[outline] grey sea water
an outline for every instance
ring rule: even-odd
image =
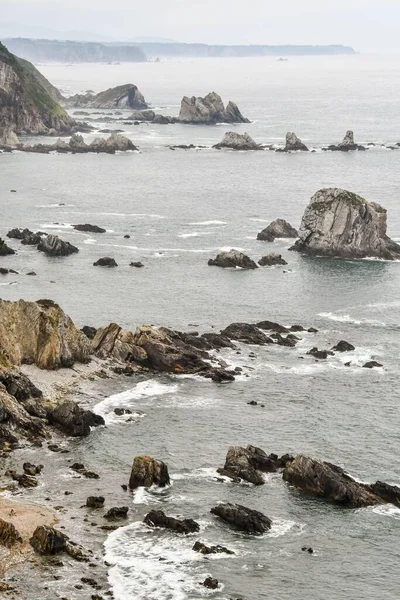
[[[400,262],[307,259],[288,251],[288,241],[258,242],[255,234],[278,216],[297,227],[310,196],[320,188],[340,185],[388,208],[388,234],[400,240],[399,178],[400,153],[377,146],[364,153],[320,153],[321,146],[340,141],[347,129],[354,129],[357,142],[399,143],[398,99],[400,91],[400,63],[396,57],[353,56],[298,58],[279,63],[271,59],[220,59],[126,65],[42,66],[41,71],[65,92],[98,91],[127,81],[137,84],[149,102],[166,114],[178,114],[181,95],[204,94],[214,89],[226,100],[232,99],[254,123],[234,127],[261,142],[282,143],[287,130],[294,130],[316,153],[286,155],[267,152],[170,151],[168,144],[214,144],[232,127],[127,125],[98,123],[98,128],[121,128],[140,147],[140,153],[109,155],[40,155],[15,153],[0,155],[1,237],[14,226],[56,233],[79,247],[79,255],[53,260],[15,241],[9,242],[19,253],[1,259],[1,265],[20,271],[19,275],[1,276],[0,293],[3,300],[53,298],[80,325],[102,326],[114,321],[130,329],[143,323],[204,331],[217,330],[234,321],[254,322],[265,319],[317,327],[318,334],[304,334],[296,349],[240,347],[222,354],[231,365],[244,367],[244,375],[229,385],[220,386],[199,379],[161,376],[149,381],[126,379],[88,385],[80,398],[104,415],[107,425],[86,439],[67,443],[75,458],[102,475],[97,483],[71,480],[66,457],[32,449],[33,460],[45,453],[46,468],[42,485],[29,493],[32,500],[43,501],[50,489],[54,503],[62,499],[66,486],[74,491],[68,514],[73,516],[89,493],[103,492],[108,506],[126,504],[131,508],[128,526],[108,535],[104,551],[116,600],[190,600],[202,597],[260,599],[374,599],[393,600],[399,598],[400,510],[390,505],[372,509],[346,510],[306,497],[286,485],[278,475],[271,475],[260,488],[217,481],[214,470],[223,464],[229,445],[256,444],[268,452],[304,453],[340,464],[361,481],[381,480],[400,485],[398,386],[400,347]],[[210,509],[220,501],[237,502],[265,512],[274,521],[271,532],[255,540],[234,532],[211,517]],[[127,482],[133,456],[146,453],[167,461],[174,485],[161,494],[153,490],[132,497],[119,487]],[[241,248],[255,260],[273,250],[283,254],[289,266],[246,272],[207,267],[207,260],[224,247]],[[139,521],[153,507],[200,521],[201,535],[185,538],[146,529]],[[84,597],[71,584],[74,571],[66,569],[65,582],[47,582],[49,593],[33,589],[31,598]],[[330,348],[342,338],[356,345],[355,352],[318,362],[305,354],[311,347]],[[235,555],[208,560],[190,550],[196,539],[229,547]],[[99,553],[103,537],[79,518],[69,523],[77,541],[92,540]],[[106,234],[82,234],[72,229],[72,224],[89,222],[107,228]],[[118,269],[94,268],[93,262],[106,254],[118,260]],[[198,585],[208,574],[218,578],[223,587],[213,593]],[[137,416],[131,421],[112,412],[118,406],[131,408]],[[371,358],[385,366],[371,371],[360,367]],[[143,270],[128,267],[132,260],[144,262]],[[314,547],[313,556],[301,551],[303,545]],[[248,406],[250,399],[266,406]]]

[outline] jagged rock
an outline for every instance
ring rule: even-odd
[[[7,237],[20,240],[23,245],[37,245],[40,243],[42,236],[48,235],[43,232],[37,232],[35,233],[26,228],[24,229],[16,228],[11,230],[7,233]]]
[[[105,233],[106,231],[107,230],[96,225],[86,224],[79,224],[73,226],[74,229],[82,232],[99,233]]]
[[[139,487],[144,487],[148,488],[154,485],[160,487],[164,487],[170,484],[170,479],[167,466],[164,462],[155,459],[149,456],[136,456],[134,459],[129,482],[129,489],[135,489]]]
[[[247,133],[241,134],[233,132],[226,132],[221,142],[213,146],[213,148],[218,149],[226,148],[236,150],[260,150],[263,148],[253,140]]]
[[[216,369],[211,372],[210,373],[211,379],[216,383],[226,383],[231,382],[235,380],[235,377],[233,373],[223,369]]]
[[[15,253],[15,251],[6,244],[3,239],[0,238],[0,256],[14,255]]]
[[[248,123],[249,121],[242,116],[236,104],[229,102],[226,109],[220,96],[213,92],[204,97],[183,97],[180,110],[179,121],[184,123],[201,124],[212,124],[221,122],[230,123]]]
[[[215,590],[216,589],[219,587],[219,583],[217,579],[211,577],[207,577],[202,584],[205,587],[209,589]]]
[[[15,527],[11,522],[7,522],[0,518],[0,544],[8,548],[12,548],[16,543],[22,543],[22,538],[20,534]]]
[[[126,519],[129,509],[130,508],[125,506],[123,507],[114,507],[109,510],[103,517],[107,519],[113,521],[121,519]]]
[[[105,500],[105,498],[101,496],[97,497],[98,496],[91,496],[87,498],[86,502],[86,506],[90,508],[94,508],[96,509],[103,508]]]
[[[291,249],[313,256],[335,257],[349,259],[373,257],[389,260],[400,259],[400,245],[391,240],[386,234],[387,220],[387,211],[377,203],[370,202],[351,192],[337,188],[320,189],[312,198],[303,216],[299,233],[299,238]]]
[[[288,265],[287,261],[284,260],[280,254],[275,253],[271,253],[269,254],[264,256],[257,262],[261,266],[265,266],[284,265]]]
[[[104,257],[97,260],[97,261],[93,263],[93,266],[110,267],[117,267],[118,265],[114,258],[110,257]]]
[[[255,325],[244,323],[232,323],[220,333],[225,337],[238,341],[250,344],[259,345],[263,345],[273,343],[271,339],[267,336]]]
[[[65,104],[70,107],[95,108],[103,109],[112,108],[126,109],[130,108],[138,110],[148,109],[148,105],[145,100],[143,95],[139,90],[136,85],[130,84],[124,84],[96,94],[90,92],[83,95],[78,94],[67,99]]]
[[[380,368],[384,366],[378,362],[373,360],[374,361],[369,361],[363,365],[363,368],[367,368],[369,369],[376,368]]]
[[[333,351],[342,352],[347,352],[355,350],[355,347],[347,341],[341,340],[339,343],[332,348]]]
[[[13,148],[17,147],[20,143],[18,137],[14,131],[9,127],[7,127],[3,129],[3,130],[0,134],[0,147],[8,147]]]
[[[0,442],[7,442],[13,444],[17,443],[20,437],[24,438],[30,441],[37,441],[45,439],[48,435],[43,422],[35,416],[44,416],[46,413],[41,414],[41,408],[36,398],[32,402],[32,409],[28,413],[29,406],[7,393],[4,386],[0,383]]]
[[[55,257],[58,256],[68,256],[79,251],[80,250],[68,242],[61,240],[58,236],[52,235],[48,235],[41,238],[37,248],[38,250],[43,252],[49,256]]]
[[[91,351],[89,341],[75,326],[71,319],[67,316],[57,304],[50,300],[40,300],[36,302],[26,302],[22,300],[14,302],[0,300],[0,346],[8,361],[15,366],[23,363],[34,364],[43,369],[56,369],[62,367],[71,367],[76,362],[88,363]]]
[[[97,331],[98,330],[94,327],[88,326],[83,326],[85,327],[81,328],[82,333],[90,340],[93,340],[96,335]]]
[[[111,356],[119,360],[129,362],[133,360],[143,362],[147,360],[147,356],[146,352],[136,345],[133,333],[124,330],[115,323],[112,323],[105,328],[98,329],[92,341],[92,346],[95,354],[101,358],[106,358]]]
[[[298,233],[296,229],[291,226],[288,222],[283,219],[277,219],[269,224],[265,229],[258,233],[257,238],[259,240],[265,241],[272,242],[277,238],[294,238],[298,237]]]
[[[280,149],[276,150],[279,152],[302,151],[309,151],[308,147],[304,144],[302,142],[296,135],[296,134],[292,132],[288,132],[286,135],[286,144],[284,149]]]
[[[68,538],[66,535],[50,526],[43,525],[37,527],[29,541],[35,551],[42,555],[53,555],[65,551]]]
[[[229,348],[233,349],[236,347],[228,337],[224,335],[215,333],[205,333],[200,336],[202,340],[206,340],[206,343],[210,345],[210,349]]]
[[[272,522],[269,518],[262,513],[258,511],[236,504],[226,503],[228,504],[221,504],[211,509],[211,513],[217,516],[237,529],[246,533],[253,535],[261,535],[271,528]]]
[[[373,484],[370,484],[368,487],[371,491],[385,501],[385,502],[393,504],[399,507],[400,505],[400,487],[387,484],[387,483],[378,481]]]
[[[212,554],[217,554],[224,553],[229,555],[233,555],[235,553],[234,552],[224,547],[219,545],[213,546],[208,546],[200,541],[197,541],[194,545],[192,549],[195,551],[205,555]]]
[[[28,488],[33,488],[38,486],[38,481],[36,477],[25,473],[20,475],[16,474],[13,475],[13,479],[18,482],[18,483],[21,487]]]
[[[224,268],[229,268],[238,267],[244,269],[254,269],[258,268],[255,262],[247,256],[241,252],[232,248],[230,251],[223,251],[219,253],[215,259],[211,259],[207,262],[209,266],[218,266]]]
[[[365,151],[366,149],[364,146],[356,144],[354,141],[354,134],[352,130],[348,130],[345,135],[342,142],[337,145],[331,145],[327,148],[323,148],[323,150],[338,151],[342,151],[347,152],[353,150]]]
[[[166,516],[164,512],[160,510],[152,510],[144,517],[144,522],[151,527],[159,527],[173,530],[174,531],[186,535],[190,533],[198,532],[200,528],[199,524],[192,519],[185,519],[181,520],[171,517]]]
[[[294,348],[299,338],[294,337],[296,336],[289,335],[285,337],[284,337],[279,333],[272,333],[270,337],[274,340],[277,345],[279,345]]]
[[[294,458],[289,455],[285,455],[280,458],[275,454],[267,455],[262,449],[250,445],[245,448],[237,446],[229,447],[223,470],[218,470],[219,473],[223,472],[225,474],[230,473],[230,477],[235,480],[239,478],[257,485],[261,485],[265,483],[262,473],[267,473],[276,472],[284,467]]]
[[[8,393],[16,398],[19,402],[23,402],[29,398],[42,398],[43,396],[42,392],[34,385],[26,375],[18,371],[13,370],[11,371],[0,371],[0,383],[2,383]]]
[[[128,137],[124,136],[117,132],[113,132],[108,139],[104,139],[102,138],[94,140],[88,147],[88,151],[103,152],[110,152],[134,150],[139,150]]]
[[[50,424],[54,424],[67,434],[76,437],[89,436],[91,427],[95,427],[106,424],[103,417],[92,412],[93,411],[83,409],[72,400],[66,398],[64,401],[48,408],[47,413],[48,419]]]

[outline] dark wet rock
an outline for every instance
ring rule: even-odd
[[[105,498],[101,496],[89,496],[86,501],[86,506],[90,508],[94,508],[96,509],[103,508],[105,500]]]
[[[114,507],[109,510],[104,516],[105,519],[112,520],[112,521],[122,519],[126,519],[129,511],[129,507],[124,506],[122,507]]]
[[[217,554],[224,553],[229,555],[233,555],[235,553],[234,552],[224,547],[219,545],[213,546],[208,546],[200,541],[197,541],[194,545],[192,549],[195,551],[200,553],[204,555],[213,554]]]
[[[283,259],[281,255],[276,253],[271,253],[269,254],[264,256],[257,262],[261,266],[267,266],[284,265],[288,265],[287,261]]]
[[[144,517],[144,522],[151,527],[159,527],[173,530],[177,533],[188,535],[187,534],[198,532],[200,528],[199,524],[192,519],[184,519],[180,520],[173,517],[166,516],[164,512],[160,510],[152,510]]]
[[[388,503],[394,504],[396,506],[400,507],[400,487],[388,484],[384,482],[378,481],[368,486],[368,487],[372,492],[378,496],[383,500]]]
[[[261,485],[265,483],[264,479],[262,474],[276,472],[285,467],[293,458],[291,455],[285,455],[279,458],[276,454],[267,455],[263,450],[249,444],[246,448],[238,446],[229,447],[223,471],[231,473],[236,479],[237,477],[256,485]],[[221,474],[220,470],[217,471]]]
[[[383,501],[363,484],[359,483],[352,478],[340,467],[327,462],[313,459],[299,454],[294,460],[287,465],[283,473],[283,479],[293,486],[297,487],[310,494],[325,498],[341,505],[356,508],[364,506],[375,505]]]
[[[228,327],[221,331],[221,334],[226,337],[233,340],[256,345],[264,345],[273,343],[270,337],[266,336],[256,325],[244,323],[231,323]]]
[[[22,543],[22,537],[13,524],[2,519],[0,519],[0,545],[4,546],[8,548],[12,548],[16,543]]]
[[[35,386],[27,376],[19,371],[14,370],[10,371],[6,371],[0,372],[0,383],[2,383],[9,394],[15,397],[18,401],[22,402],[30,398],[38,399],[43,397],[41,390]]]
[[[247,133],[241,134],[234,132],[226,132],[223,137],[222,141],[213,146],[213,148],[218,149],[223,149],[244,150],[262,150],[262,147],[253,140]]]
[[[235,376],[231,373],[226,370],[222,369],[216,369],[212,372],[211,377],[212,381],[216,383],[226,383],[231,382],[235,380]]]
[[[42,236],[37,247],[38,250],[43,252],[49,256],[55,257],[62,256],[68,256],[75,253],[79,252],[78,248],[66,241],[61,240],[58,236],[52,235]]]
[[[318,329],[311,327],[307,329],[307,332],[310,333],[318,333]]]
[[[277,333],[288,333],[289,329],[286,327],[278,323],[271,321],[266,320],[258,323],[255,325],[260,329],[261,329],[269,331],[273,331]]]
[[[93,263],[93,266],[110,267],[117,267],[118,265],[114,258],[110,257],[104,257],[97,260],[97,261]]]
[[[114,412],[117,416],[122,416],[128,414],[132,414],[132,412],[130,409],[124,408],[116,408],[115,407]]]
[[[17,474],[13,474],[13,479],[18,482],[18,484],[22,487],[26,488],[30,488],[37,487],[38,485],[38,481],[36,477],[25,473],[21,475]]]
[[[43,525],[36,528],[30,540],[31,545],[35,551],[42,555],[52,555],[57,554],[66,550],[66,546],[68,539],[66,535],[52,527]]]
[[[183,123],[200,124],[212,124],[221,122],[228,123],[249,123],[248,119],[244,118],[235,103],[231,102],[225,107],[220,96],[213,91],[203,98],[194,96],[190,97],[183,97],[181,104],[180,112],[178,120]]]
[[[342,352],[347,352],[355,350],[355,347],[347,341],[342,340],[332,348],[333,351]]]
[[[87,224],[79,224],[73,226],[74,229],[82,232],[99,233],[105,233],[106,229],[100,227],[95,225]]]
[[[31,463],[27,462],[26,461],[23,465],[23,470],[25,474],[29,475],[34,476],[38,474],[41,474],[42,469],[44,468],[43,465],[35,465]]]
[[[99,479],[99,475],[97,473],[90,471],[85,468],[84,464],[80,463],[75,463],[69,467],[72,470],[86,478],[91,479]]]
[[[234,268],[238,267],[242,269],[254,269],[258,268],[255,262],[243,253],[234,249],[229,250],[231,251],[223,251],[219,253],[215,259],[211,259],[207,262],[209,266],[216,266],[224,268]]]
[[[138,268],[142,268],[144,267],[143,263],[142,263],[138,261],[136,262],[131,262],[130,265],[132,267]]]
[[[14,274],[18,274],[18,272],[12,269],[5,268],[1,267],[0,270],[0,275]]]
[[[148,488],[154,485],[160,487],[164,487],[170,484],[170,479],[167,466],[164,462],[160,461],[149,456],[136,456],[133,462],[129,484],[129,489],[135,489],[139,487],[144,487]]]
[[[314,551],[313,548],[305,546],[303,546],[302,549],[303,552],[308,552],[309,554],[313,554]]]
[[[279,333],[275,333],[270,336],[274,341],[277,345],[288,347],[292,347],[291,348],[295,347],[298,339],[294,336],[292,337],[289,335],[285,337],[283,336]]]
[[[363,368],[367,368],[369,369],[376,368],[380,368],[384,366],[380,363],[376,361],[372,360],[367,362],[363,365]]]
[[[387,224],[387,211],[377,203],[370,202],[351,192],[336,188],[321,189],[313,196],[303,216],[299,233],[299,238],[290,249],[312,256],[337,257],[347,259],[356,259],[368,257],[372,257],[390,260],[400,259],[400,245],[391,240],[386,234]]]
[[[77,437],[89,436],[90,432],[90,428],[106,424],[103,417],[92,412],[93,411],[83,409],[72,400],[66,399],[54,406],[49,406],[47,414],[49,423],[55,425],[70,436]]]
[[[271,528],[272,522],[269,518],[262,513],[258,511],[236,504],[226,503],[228,504],[221,504],[211,509],[211,513],[217,516],[234,527],[239,530],[252,535],[261,535]]]
[[[124,239],[130,239],[131,236],[129,234],[125,234],[124,237]]]
[[[6,244],[4,240],[0,238],[0,256],[14,255],[15,253],[15,251]]]
[[[273,242],[277,238],[296,238],[298,234],[297,230],[291,226],[288,222],[283,219],[277,219],[272,222],[263,230],[257,235],[257,239],[263,241]]]
[[[329,358],[327,357],[334,354],[334,353],[330,351],[326,350],[320,350],[316,347],[314,347],[306,353],[310,355],[319,360],[321,359],[323,360]]]
[[[201,338],[207,342],[213,349],[224,348],[230,348],[234,349],[235,345],[232,342],[228,337],[221,334],[211,333],[206,333],[201,335]]]
[[[93,340],[97,332],[97,329],[94,327],[88,326],[84,326],[81,330],[84,334],[89,340]]]
[[[207,577],[201,585],[209,589],[215,590],[216,589],[219,587],[219,583],[217,579],[211,577]]]
[[[345,152],[358,150],[359,151],[364,151],[368,149],[361,145],[356,144],[354,141],[354,134],[352,130],[348,130],[345,135],[342,142],[337,145],[331,145],[326,148],[323,148],[323,150],[336,151],[340,151]]]

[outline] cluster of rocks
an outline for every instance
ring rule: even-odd
[[[22,245],[32,245],[36,246],[38,250],[51,257],[67,256],[79,252],[79,249],[67,241],[63,240],[57,236],[38,231],[39,232],[33,232],[28,229],[14,228],[7,233],[7,238],[20,240]]]
[[[208,264],[210,266],[217,266],[223,268],[238,268],[248,270],[258,269],[258,267],[254,260],[250,258],[242,252],[234,249],[227,251],[223,251],[218,254],[215,259],[209,259]],[[284,260],[280,254],[275,253],[271,253],[264,256],[258,261],[258,265],[264,266],[287,265],[287,261]]]
[[[181,104],[179,116],[179,122],[194,124],[234,123],[249,123],[249,120],[243,116],[235,103],[229,101],[226,108],[221,98],[217,93],[212,92],[204,97],[183,97]]]
[[[114,131],[109,138],[99,138],[95,139],[87,145],[82,135],[74,134],[70,139],[68,143],[59,138],[53,145],[41,144],[37,144],[32,146],[27,144],[18,146],[16,149],[26,152],[47,153],[55,151],[59,153],[101,153],[114,154],[118,151],[138,151],[138,149],[129,138]]]

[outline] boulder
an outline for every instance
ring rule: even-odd
[[[306,355],[310,355],[319,360],[322,359],[327,359],[329,355],[330,356],[334,356],[334,352],[333,351],[325,350],[320,350],[316,347],[314,347],[308,351]]]
[[[4,240],[0,238],[0,256],[14,255],[15,253],[15,251],[6,244]]]
[[[209,589],[215,590],[216,589],[219,587],[219,583],[217,579],[211,577],[207,577],[201,585]]]
[[[107,519],[113,521],[121,519],[126,519],[129,511],[129,507],[124,506],[122,507],[114,507],[109,510],[103,517]]]
[[[367,149],[363,146],[359,145],[354,142],[354,134],[352,130],[348,130],[345,135],[342,142],[337,145],[331,145],[326,148],[322,150],[339,151],[345,152],[357,150],[361,151],[365,151]]]
[[[159,527],[169,529],[181,534],[188,534],[198,532],[200,528],[199,524],[192,519],[184,519],[180,520],[173,517],[166,516],[164,512],[160,510],[152,510],[144,517],[144,523],[151,527]]]
[[[211,509],[211,513],[217,516],[235,528],[248,534],[255,535],[261,535],[271,528],[272,522],[269,518],[262,513],[258,511],[236,504],[226,503],[228,504],[221,504]]]
[[[54,406],[49,406],[47,413],[49,423],[54,425],[61,429],[65,433],[74,437],[82,437],[90,435],[91,427],[95,427],[106,424],[102,416],[97,415],[91,411],[82,409],[77,403],[70,399],[66,399]]]
[[[139,262],[131,262],[129,266],[137,268],[142,268],[144,267],[143,263],[142,263],[138,261]]]
[[[376,368],[380,368],[384,366],[380,363],[376,361],[372,360],[367,362],[363,365],[363,368],[367,368],[369,369]]]
[[[98,496],[88,496],[86,502],[86,506],[90,508],[94,508],[96,509],[103,508],[104,506],[105,498],[101,496],[97,497]]]
[[[291,226],[288,222],[283,219],[277,219],[269,224],[265,229],[258,233],[257,238],[259,240],[265,241],[272,242],[277,238],[297,238],[298,234],[297,230]]]
[[[0,134],[0,147],[6,147],[15,148],[19,146],[20,142],[17,135],[16,134],[10,127],[7,127],[3,129],[3,130]]]
[[[261,266],[267,266],[284,265],[288,265],[287,261],[284,260],[280,254],[275,253],[271,253],[269,254],[264,256],[257,262]]]
[[[355,350],[355,347],[347,341],[342,340],[332,348],[333,351],[340,352],[347,352]]]
[[[128,137],[124,136],[117,132],[113,132],[110,137],[105,140],[102,138],[93,141],[89,146],[90,151],[109,152],[109,151],[113,153],[116,151],[139,150]]]
[[[41,473],[42,469],[43,469],[43,465],[35,465],[31,463],[27,462],[26,461],[23,465],[23,469],[25,474],[32,476],[34,476]]]
[[[7,522],[0,518],[0,545],[4,546],[8,548],[12,548],[16,543],[22,543],[22,538],[20,534],[15,527],[11,522]]]
[[[299,454],[294,460],[287,465],[283,472],[283,479],[293,486],[297,487],[310,494],[328,499],[338,504],[354,508],[378,504],[383,501],[363,484],[356,481],[345,472],[341,467],[322,461],[313,459]]]
[[[271,339],[262,332],[256,325],[244,323],[233,323],[220,332],[223,336],[233,340],[256,345],[264,345],[273,343]]]
[[[219,545],[213,546],[208,546],[200,541],[197,541],[194,545],[192,549],[193,550],[200,553],[204,555],[215,554],[219,554],[224,553],[233,556],[234,552],[224,547]]]
[[[93,266],[110,267],[117,267],[118,265],[114,258],[110,257],[104,257],[97,260],[97,261],[93,263]]]
[[[292,132],[288,132],[286,135],[286,141],[285,148],[277,150],[281,152],[302,151],[309,151],[308,147],[304,144],[302,142],[296,135],[296,134]]]
[[[43,421],[35,417],[41,413],[40,404],[37,399],[32,400],[33,410],[29,412],[27,411],[28,405],[25,409],[25,402],[23,403],[7,393],[4,386],[0,383],[0,449],[5,441],[10,444],[16,444],[20,438],[34,442],[39,442],[49,437]],[[42,415],[46,416],[44,410]]]
[[[238,478],[247,481],[256,485],[261,485],[265,483],[262,473],[267,473],[276,472],[284,467],[294,458],[289,455],[285,455],[280,458],[275,454],[268,455],[261,449],[249,444],[246,448],[238,446],[231,446],[228,450],[223,470],[218,470],[219,473],[224,472],[224,474],[230,473],[231,478],[236,480]]]
[[[144,122],[150,122],[154,120],[156,116],[155,112],[152,110],[134,110],[132,114],[129,116],[129,120]]]
[[[0,273],[1,275],[14,274],[18,274],[18,272],[12,269],[8,269],[3,267],[0,267]]]
[[[74,229],[82,232],[99,233],[105,233],[106,231],[107,230],[96,225],[86,224],[79,224],[73,226]]]
[[[37,247],[38,250],[43,252],[49,256],[55,257],[62,256],[68,256],[74,253],[79,252],[79,249],[66,241],[61,240],[58,236],[52,235],[47,235],[40,238],[40,241]]]
[[[260,150],[263,148],[253,140],[247,133],[241,134],[233,132],[226,132],[221,142],[220,142],[212,147],[216,149],[221,149],[226,148],[236,150]]]
[[[299,232],[299,238],[290,249],[312,256],[337,257],[347,259],[356,259],[368,257],[372,257],[390,260],[400,259],[400,245],[391,240],[386,234],[387,222],[387,211],[377,203],[370,202],[351,192],[337,188],[320,189],[312,198],[303,216]]]
[[[170,479],[167,466],[164,462],[155,459],[149,456],[137,456],[134,459],[129,482],[129,488],[134,489],[141,487],[149,488],[153,485],[160,487],[164,487],[170,484]]]
[[[68,538],[66,535],[50,526],[42,525],[37,527],[29,541],[36,552],[42,555],[54,555],[65,551]]]
[[[181,104],[180,112],[178,120],[183,123],[200,124],[212,124],[224,122],[227,123],[249,123],[248,119],[244,118],[240,112],[236,104],[229,102],[226,109],[220,96],[213,92],[204,97],[183,97]]]
[[[93,340],[96,335],[97,331],[98,330],[94,327],[89,326],[85,326],[81,328],[82,333],[90,340]]]
[[[258,323],[256,325],[258,328],[269,331],[273,331],[279,333],[288,333],[289,329],[286,327],[278,323],[266,320]]]
[[[255,262],[243,253],[234,249],[229,250],[231,251],[223,251],[219,253],[215,259],[211,259],[207,262],[209,266],[216,266],[224,268],[236,268],[236,267],[244,269],[254,269],[258,268]]]

